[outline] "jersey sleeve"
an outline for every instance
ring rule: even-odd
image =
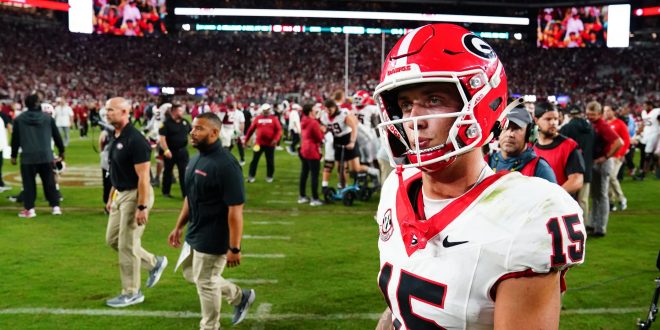
[[[582,216],[582,211],[577,203],[559,186],[546,183],[543,188],[545,192],[539,203],[520,219],[521,223],[518,231],[514,236],[509,249],[508,272],[524,272],[530,270],[535,273],[546,273],[557,270],[563,270],[574,265],[580,264],[584,261],[585,251],[586,232]]]
[[[134,152],[132,154],[132,162],[134,165],[150,161],[151,155],[151,148],[149,144],[145,138],[144,138],[138,133],[132,142],[134,144],[133,147]]]

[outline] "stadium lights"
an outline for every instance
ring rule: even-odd
[[[62,11],[69,11],[69,4],[63,2],[43,0],[0,0],[0,2],[4,2],[10,4],[12,4],[18,7],[32,7],[48,9]]]
[[[208,91],[208,87],[182,87],[160,86],[146,86],[147,92],[153,95],[161,95],[159,94],[167,95],[182,95],[201,96],[205,95]]]
[[[286,33],[331,33],[358,34],[362,35],[367,34],[382,34],[403,35],[411,30],[404,28],[394,28],[390,29],[382,28],[368,28],[360,26],[327,27],[313,26],[289,25],[254,25],[206,24],[195,24],[194,31],[213,31],[236,32],[263,32]],[[509,32],[473,32],[482,38],[491,39],[510,39]],[[186,24],[182,24],[182,29],[188,31]]]
[[[417,21],[442,22],[473,23],[499,24],[514,25],[530,25],[530,18],[520,17],[488,16],[462,15],[436,14],[390,12],[341,11],[301,10],[279,9],[253,9],[231,8],[199,8],[177,7],[173,10],[176,16],[231,16],[254,17],[281,17],[304,18],[324,18],[355,19],[388,20]]]
[[[638,16],[651,16],[660,15],[660,6],[656,6],[658,7],[651,7],[639,8],[635,10],[635,15]]]

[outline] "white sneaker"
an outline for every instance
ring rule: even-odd
[[[272,177],[268,177],[264,180],[268,183],[272,183],[273,182],[273,178]]]
[[[253,177],[248,177],[247,182],[249,183],[253,183],[257,180]]]
[[[239,165],[242,166],[246,165],[245,164],[245,161],[239,161]]]
[[[300,196],[298,200],[298,204],[304,204],[310,202],[309,198],[304,196]]]
[[[310,203],[310,206],[320,206],[325,204],[320,200],[316,199],[312,199]]]
[[[623,211],[627,209],[627,199],[623,198],[621,202],[621,210]]]
[[[115,308],[120,308],[141,303],[144,301],[144,296],[140,290],[136,295],[125,295],[123,294],[111,299],[107,300],[106,303],[107,306]]]
[[[62,212],[60,207],[58,206],[54,206],[52,209],[52,215],[62,215]]]
[[[0,193],[7,191],[12,189],[12,187],[8,186],[0,186]]]
[[[34,208],[27,210],[25,209],[18,213],[18,216],[21,218],[31,218],[36,217],[36,213]]]

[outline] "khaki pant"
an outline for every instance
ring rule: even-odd
[[[590,191],[590,183],[584,182],[582,188],[578,192],[577,199],[578,205],[582,208],[583,212],[583,217],[586,226],[592,226],[591,221],[589,209]]]
[[[594,164],[592,171],[592,179],[590,191],[592,204],[592,208],[590,213],[591,219],[591,224],[594,228],[594,233],[599,233],[606,234],[609,217],[609,173],[611,172],[612,164],[611,158],[600,164]]]
[[[216,255],[203,253],[192,249],[190,255],[181,263],[184,278],[189,282],[196,284],[198,294],[200,302],[202,318],[200,322],[200,330],[215,330],[220,328],[220,322],[221,298],[224,296],[228,303],[235,306],[240,304],[242,297],[242,292],[241,288],[231,282],[224,279],[221,275],[226,264],[226,255]]]
[[[106,243],[118,252],[120,276],[121,278],[122,294],[127,294],[134,295],[140,290],[140,266],[144,269],[149,270],[153,269],[157,263],[156,257],[141,247],[141,237],[145,229],[144,225],[138,226],[135,219],[135,215],[137,203],[137,189],[120,192],[116,191],[113,199],[107,226],[106,237]],[[147,205],[149,210],[153,206],[154,200],[153,189],[150,193],[149,201]]]
[[[612,160],[613,165],[611,170],[609,174],[609,191],[610,203],[613,204],[626,200],[625,196],[622,190],[619,182],[617,176],[620,169],[623,164],[623,158],[617,158],[613,157]]]

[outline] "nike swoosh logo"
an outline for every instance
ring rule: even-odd
[[[445,237],[442,243],[443,247],[447,248],[462,244],[467,243],[469,242],[467,241],[462,241],[450,242],[448,241],[448,237],[449,236]]]

